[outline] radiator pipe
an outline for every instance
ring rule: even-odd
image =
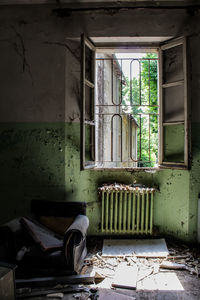
[[[131,217],[131,198],[133,194],[134,193],[129,192],[128,197],[128,224],[127,227],[129,233],[130,231]]]
[[[112,233],[113,230],[113,191],[111,192],[111,196],[110,211],[110,229]]]
[[[108,231],[108,204],[109,198],[109,194],[107,191],[106,196],[106,220],[105,229],[107,233]]]
[[[153,228],[153,204],[154,200],[153,202],[154,198],[153,200],[154,196],[154,194],[151,190],[151,207],[150,222],[150,234],[152,234]]]
[[[136,232],[138,235],[139,231],[139,225],[140,211],[140,192],[138,192],[137,203],[137,225]]]
[[[142,200],[141,215],[141,231],[143,234],[144,228],[144,189],[142,192]]]
[[[149,221],[149,192],[147,192],[146,203],[146,234],[148,234],[148,230],[149,226],[148,227]]]
[[[133,200],[132,215],[132,230],[134,233],[136,228],[135,227],[135,217],[136,213],[135,215],[136,209],[136,194],[134,191],[133,196]]]
[[[118,217],[117,219],[118,211],[118,194],[119,193],[115,192],[115,205],[114,220],[114,229],[116,233],[117,231],[117,221]]]
[[[101,231],[104,232],[104,199],[105,193],[103,190],[102,195],[102,216],[101,227]]]
[[[121,232],[122,217],[122,191],[120,191],[120,198],[119,202],[120,200],[119,205],[119,232]]]
[[[126,232],[126,224],[127,218],[126,220],[127,214],[127,191],[125,191],[124,198],[123,213],[123,231]]]

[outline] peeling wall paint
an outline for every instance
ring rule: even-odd
[[[0,208],[0,223],[12,218],[29,212],[31,199],[42,199],[66,201],[87,201],[87,214],[90,220],[89,234],[100,234],[99,226],[100,220],[100,204],[97,193],[97,187],[106,182],[141,183],[147,186],[158,186],[160,191],[155,193],[154,222],[160,234],[167,234],[186,241],[195,241],[196,237],[197,209],[197,201],[200,188],[199,182],[200,158],[200,141],[198,136],[200,120],[200,109],[199,105],[200,93],[199,85],[200,81],[200,62],[199,58],[200,48],[200,13],[191,16],[184,10],[148,10],[120,11],[112,15],[104,12],[88,14],[77,13],[65,18],[59,18],[52,14],[52,6],[40,6],[30,7],[23,6],[17,7],[1,7],[0,16],[0,80],[1,84],[0,91],[1,96],[0,109],[0,195],[1,199]],[[80,91],[79,87],[80,69],[80,45],[78,41],[68,39],[71,37],[79,37],[83,31],[89,36],[157,36],[178,36],[185,35],[189,36],[189,46],[190,101],[192,109],[192,167],[190,171],[172,170],[160,170],[153,174],[144,172],[98,171],[80,171]]]
[[[100,234],[101,206],[97,191],[98,186],[106,182],[134,183],[133,182],[141,183],[149,187],[159,187],[160,191],[155,193],[154,219],[154,223],[163,234],[174,235],[181,239],[189,239],[187,232],[188,232],[188,224],[189,220],[188,215],[189,185],[189,171],[173,170],[162,170],[153,174],[142,172],[138,172],[131,174],[131,172],[111,171],[88,171],[80,172],[79,167],[79,151],[73,151],[74,148],[79,150],[79,146],[70,146],[67,140],[66,155],[66,161],[71,162],[66,167],[66,173],[71,174],[69,179],[66,178],[66,187],[72,187],[68,189],[69,192],[68,197],[75,200],[80,199],[87,202],[87,213],[90,219],[92,225],[89,229],[89,234],[93,235]],[[66,131],[68,131],[68,137],[73,136],[72,141],[73,139],[77,142],[79,134],[79,124],[74,123],[70,125],[66,125]]]
[[[3,205],[3,210],[1,207],[0,221],[1,223],[12,217],[27,213],[29,210],[30,201],[33,199],[41,199],[64,200],[65,198],[65,148],[65,131],[64,124],[56,123],[35,124],[25,123],[0,123],[0,167],[1,171],[0,175],[1,189],[1,205]]]

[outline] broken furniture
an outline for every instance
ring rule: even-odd
[[[24,217],[17,221],[19,234],[21,241],[20,245],[16,243],[15,233],[12,227],[8,223],[0,229],[1,232],[4,232],[4,240],[6,237],[5,232],[9,233],[10,237],[9,247],[12,247],[12,241],[13,243],[13,248],[16,250],[15,257],[18,261],[18,266],[17,273],[23,278],[23,274],[25,274],[31,270],[32,274],[37,276],[46,275],[63,272],[63,274],[74,274],[79,273],[84,261],[87,252],[86,245],[86,234],[89,223],[87,216],[85,215],[86,207],[86,203],[58,202],[53,202],[38,200],[33,200],[31,209],[34,214],[34,218]],[[66,221],[65,233],[62,228],[63,234],[58,234],[53,231],[55,224],[56,219],[59,226],[61,220],[62,222]],[[48,221],[48,227],[43,225]],[[24,244],[22,244],[23,238],[24,236]]]
[[[14,265],[9,264],[1,262],[0,263],[0,299],[5,300],[14,300],[15,298],[15,270],[16,266]]]
[[[88,284],[94,284],[95,278],[94,276],[88,275],[70,275],[66,276],[62,276],[42,277],[26,279],[18,279],[16,280],[16,284],[17,288],[28,287],[34,288],[34,287],[38,288],[39,287],[55,286],[59,284],[61,285],[72,284],[79,284],[83,283]]]
[[[61,294],[62,294],[62,297],[59,297],[62,299],[64,294],[70,294],[85,293],[89,296],[93,296],[94,294],[98,292],[98,290],[96,289],[89,288],[84,286],[76,285],[70,285],[66,287],[54,288],[36,288],[38,289],[26,288],[18,289],[17,292],[16,297],[17,295],[17,299],[25,299],[29,298],[45,296],[50,297],[50,294],[52,298],[57,298],[56,295]],[[78,276],[80,275],[75,275]]]
[[[78,273],[83,265],[84,259],[87,253],[86,244],[86,235],[89,224],[89,221],[86,215],[86,203],[82,202],[55,202],[36,200],[32,202],[32,211],[42,223],[55,232],[64,235],[62,248],[61,253],[57,252],[52,253],[53,260],[57,263],[56,258],[57,257],[59,262],[59,256],[64,258],[64,260],[67,266],[67,269]],[[58,225],[62,224],[61,229],[59,227],[56,227],[56,222]],[[61,259],[61,267],[64,265]],[[64,224],[64,219],[67,223]],[[63,223],[65,227],[63,227]]]

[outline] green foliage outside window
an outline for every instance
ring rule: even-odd
[[[158,75],[157,68],[157,54],[153,53],[147,53],[141,61],[141,76],[137,75],[130,80],[127,76],[126,83],[123,87],[122,93],[123,105],[123,109],[126,113],[130,113],[134,117],[136,121],[139,126],[138,131],[138,143],[137,147],[138,159],[138,167],[153,167],[157,164],[158,152],[158,105],[158,98],[157,75]],[[153,60],[146,60],[149,59],[155,59]]]

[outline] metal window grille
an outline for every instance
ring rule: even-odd
[[[157,81],[157,68],[158,58],[117,58],[113,55],[109,57],[101,53],[96,59],[96,80],[97,84],[95,113],[96,117],[96,135],[97,139],[96,148],[96,159],[98,166],[103,167],[154,167],[157,163],[158,141],[158,104]],[[156,78],[152,78],[152,72]],[[155,93],[152,95],[152,89]],[[151,71],[154,67],[154,72]]]

